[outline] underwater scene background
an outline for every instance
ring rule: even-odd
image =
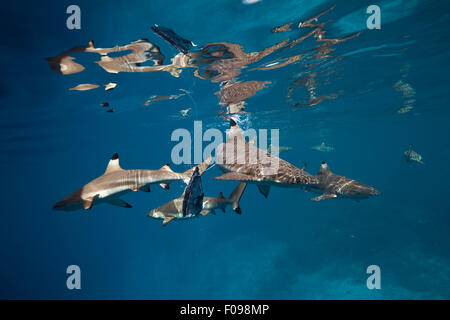
[[[1,3],[0,148],[2,220],[0,224],[0,299],[448,299],[450,295],[450,204],[449,100],[450,66],[449,43],[450,3],[430,0],[384,0],[380,1],[264,0],[250,4],[235,0],[65,1]],[[313,194],[298,189],[272,188],[266,200],[254,185],[248,185],[240,202],[241,216],[228,208],[226,213],[173,222],[163,228],[160,221],[145,216],[150,210],[180,196],[186,185],[174,181],[168,191],[153,185],[150,193],[132,192],[123,198],[134,206],[132,210],[103,204],[86,211],[52,211],[54,203],[103,173],[112,154],[119,153],[122,168],[157,169],[171,161],[172,132],[179,127],[193,132],[195,120],[202,121],[203,129],[217,128],[224,132],[229,126],[226,107],[218,93],[224,84],[213,78],[196,76],[193,68],[182,68],[179,74],[168,72],[109,72],[97,64],[99,54],[77,52],[70,55],[86,69],[78,73],[64,75],[52,70],[46,58],[55,57],[76,46],[85,46],[93,39],[96,48],[110,48],[144,38],[159,47],[166,63],[180,52],[152,31],[154,23],[166,27],[200,47],[213,43],[240,44],[245,52],[259,52],[282,41],[299,39],[315,28],[297,26],[336,4],[334,8],[310,23],[322,25],[319,30],[291,47],[278,48],[269,55],[236,67],[239,73],[226,81],[265,83],[246,97],[245,109],[237,115],[243,128],[280,129],[280,157],[300,168],[306,163],[308,172],[315,175],[325,160],[333,171],[375,187],[381,194],[359,202],[343,198],[312,202]],[[229,195],[237,183],[211,179],[222,173],[215,165],[203,175],[203,188],[206,196]],[[77,264],[81,270],[81,290],[66,289],[66,267]],[[368,290],[366,268],[372,264],[381,268],[381,290]],[[67,29],[67,6],[74,4],[81,8],[81,30]],[[366,23],[370,4],[381,8],[381,29],[368,30]],[[404,160],[410,145],[422,158],[423,163]],[[68,90],[82,83],[100,84],[99,88],[86,91]],[[171,165],[178,173],[191,168],[189,164]],[[284,33],[270,31],[291,22],[295,22]],[[100,86],[114,81],[118,85],[108,92]],[[315,148],[323,143],[331,148]]]

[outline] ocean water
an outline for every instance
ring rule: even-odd
[[[264,0],[248,5],[239,0],[76,1],[81,10],[81,30],[68,30],[66,8],[74,3],[63,0],[1,4],[0,162],[2,177],[0,239],[0,298],[7,299],[361,299],[450,299],[450,178],[449,119],[449,40],[450,5],[442,1],[422,0],[342,1]],[[93,39],[96,48],[109,48],[143,38],[160,47],[166,65],[179,52],[150,29],[153,24],[163,25],[196,44],[194,51],[214,42],[240,44],[246,52],[258,52],[286,39],[294,40],[317,28],[317,32],[291,48],[281,48],[255,62],[239,66],[237,75],[228,80],[270,82],[246,99],[245,111],[236,116],[244,129],[279,129],[279,145],[290,148],[279,156],[300,168],[306,163],[308,172],[315,175],[324,159],[333,171],[377,188],[381,195],[358,202],[349,199],[309,200],[317,195],[300,190],[272,187],[267,200],[250,184],[241,199],[242,216],[234,213],[229,206],[224,213],[161,225],[161,221],[146,216],[148,211],[181,195],[185,184],[173,181],[169,191],[153,185],[150,193],[132,192],[122,198],[134,206],[128,209],[102,204],[91,209],[67,212],[51,210],[55,203],[103,173],[110,158],[117,151],[123,169],[156,169],[169,162],[174,170],[181,173],[192,165],[172,163],[171,152],[176,143],[170,140],[173,131],[180,128],[194,132],[194,121],[201,121],[204,130],[215,127],[223,132],[228,128],[227,111],[216,94],[225,84],[193,75],[195,68],[184,68],[178,78],[167,72],[130,72],[110,73],[98,66],[99,54],[78,52],[70,55],[86,70],[65,76],[51,69],[45,58],[54,57],[75,46],[85,46]],[[222,173],[215,165],[202,176],[205,196],[229,195],[237,183],[211,179]],[[381,29],[368,30],[366,8],[374,3],[381,8]],[[81,270],[81,290],[67,290],[67,266],[78,265]],[[381,289],[368,290],[366,283],[369,265],[379,265],[381,272]],[[116,89],[106,92],[103,87],[87,91],[68,90],[82,83],[105,84],[116,81]],[[425,164],[405,161],[404,153],[412,145]],[[298,24],[337,4],[335,8],[311,22],[314,26],[298,28]],[[182,95],[176,98],[143,104],[153,96]],[[335,149],[327,153],[311,149],[323,142]],[[272,33],[271,29],[292,22],[291,31]],[[297,55],[304,55],[282,68],[278,65]],[[355,34],[353,38],[332,43],[324,39],[341,39]],[[191,108],[186,117],[179,111]],[[207,64],[199,66],[201,71],[207,70]]]

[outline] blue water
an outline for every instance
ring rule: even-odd
[[[306,32],[293,27],[289,33],[270,33],[271,28],[293,21],[303,21],[330,7],[335,2],[315,0],[266,0],[246,6],[239,0],[76,1],[81,9],[81,30],[66,29],[66,7],[74,3],[64,0],[1,4],[0,166],[2,171],[0,241],[0,298],[115,299],[216,299],[450,299],[450,169],[448,88],[450,70],[449,41],[450,5],[440,1],[401,0],[367,1],[338,1],[336,8],[317,20],[325,23],[326,37],[337,38],[363,31],[358,37],[332,46],[332,63],[307,70],[301,62],[271,71],[249,71],[272,61],[277,53],[245,68],[236,80],[272,81],[247,101],[244,126],[257,129],[280,128],[280,145],[292,148],[279,156],[300,168],[306,161],[308,172],[315,174],[324,159],[333,171],[378,188],[380,195],[360,202],[332,199],[319,202],[309,201],[315,195],[296,189],[272,188],[267,200],[250,184],[241,199],[242,216],[227,208],[227,212],[161,226],[161,221],[147,217],[146,212],[182,194],[183,182],[173,182],[169,191],[153,185],[151,193],[133,192],[123,198],[134,206],[131,210],[101,204],[88,211],[63,212],[51,210],[54,203],[103,173],[110,157],[118,151],[122,167],[156,169],[171,161],[170,152],[176,143],[169,139],[174,129],[185,128],[193,132],[193,120],[201,120],[204,128],[227,129],[216,94],[219,84],[193,76],[193,69],[184,69],[178,79],[166,72],[109,74],[94,63],[99,56],[78,53],[75,60],[87,67],[83,72],[65,76],[51,70],[45,59],[93,39],[97,48],[108,48],[145,37],[159,46],[168,60],[179,52],[151,31],[152,24],[167,26],[199,46],[220,41],[241,44],[247,52],[259,51],[284,39],[295,39]],[[317,73],[315,87],[317,96],[335,94],[335,98],[312,106],[296,107],[286,99],[287,89],[302,74]],[[211,179],[221,173],[216,165],[202,176],[205,196],[229,195],[236,183]],[[381,7],[381,30],[366,29],[366,8],[373,3]],[[81,290],[66,289],[66,267],[73,264],[81,267]],[[368,265],[381,267],[381,290],[369,290],[366,286]],[[105,84],[113,80],[119,85],[108,93],[101,88],[83,92],[67,90],[81,83]],[[181,88],[191,90],[192,95],[141,106],[150,96],[179,94]],[[411,143],[426,164],[407,163],[402,154]],[[310,52],[319,43],[312,38],[291,49],[290,55]],[[297,103],[309,102],[308,90],[301,84],[292,96]],[[326,153],[310,149],[324,141],[336,150]],[[409,113],[397,113],[407,100],[415,100]],[[395,85],[400,79],[409,89],[406,99]],[[99,105],[107,100],[115,112],[109,114]],[[174,171],[184,171],[191,166],[171,164]],[[188,117],[180,116],[180,109],[192,108]]]

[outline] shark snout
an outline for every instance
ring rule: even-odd
[[[148,212],[147,216],[155,218],[164,218],[164,214],[161,212],[155,209],[154,209],[149,212]]]
[[[367,191],[366,190],[366,194],[371,195],[379,195],[380,193],[381,192],[376,189],[372,187],[369,187]]]

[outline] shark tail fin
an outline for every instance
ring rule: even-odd
[[[182,173],[183,177],[183,181],[188,185],[193,174],[195,170],[195,168],[198,168],[200,176],[208,169],[212,162],[212,156],[210,155],[205,161],[194,167]]]
[[[231,201],[233,210],[239,214],[243,213],[242,212],[241,209],[239,205],[239,202],[245,189],[247,185],[246,183],[241,182],[235,189],[232,193],[228,199]]]

